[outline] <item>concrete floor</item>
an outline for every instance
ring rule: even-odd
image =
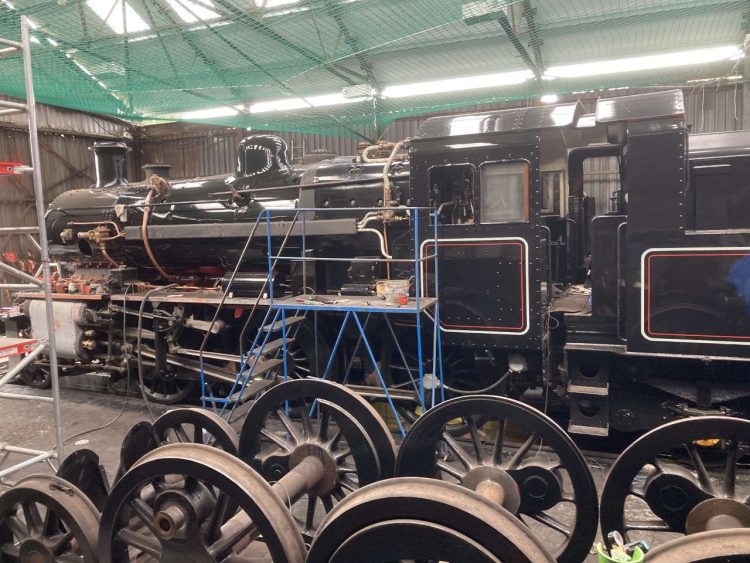
[[[63,380],[61,408],[64,424],[63,428],[66,439],[80,432],[105,424],[119,415],[118,420],[103,430],[92,432],[66,443],[66,454],[81,448],[91,449],[97,452],[110,480],[118,468],[121,442],[128,430],[137,422],[149,419],[149,414],[141,398],[137,396],[126,397],[102,390],[105,379],[94,376],[84,376]],[[0,404],[0,441],[14,445],[38,449],[47,449],[54,445],[55,438],[52,423],[51,405],[26,401],[2,400]],[[586,457],[598,488],[600,490],[612,455],[602,457]],[[10,475],[6,480],[6,484],[11,484],[25,475],[35,473],[53,473],[49,465],[40,463]],[[50,396],[50,392],[38,392],[21,385],[11,385],[5,389],[17,393],[36,393]],[[28,458],[12,454],[5,460],[0,469]],[[155,417],[166,411],[163,407],[153,405]],[[586,561],[596,562],[596,557],[592,554]],[[6,489],[0,485],[0,492]]]

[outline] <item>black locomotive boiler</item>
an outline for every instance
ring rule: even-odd
[[[592,115],[577,103],[428,118],[412,140],[368,147],[361,154],[290,165],[283,140],[270,136],[249,136],[238,147],[238,169],[232,176],[173,181],[155,173],[142,183],[128,184],[123,177],[127,149],[117,146],[99,147],[98,185],[63,194],[49,205],[47,224],[57,265],[54,291],[59,350],[67,374],[101,369],[120,379],[138,372],[151,398],[170,403],[187,399],[200,375],[199,356],[216,393],[235,380],[240,357],[260,327],[257,313],[271,284],[275,294],[370,294],[379,279],[409,277],[406,269],[362,262],[290,262],[268,271],[266,233],[282,248],[311,256],[406,257],[412,255],[413,216],[394,207],[415,206],[436,209],[438,227],[421,222],[422,257],[437,251],[439,263],[439,302],[445,388],[453,395],[484,391],[513,396],[569,411],[569,432],[604,436],[612,429],[637,432],[683,416],[722,413],[748,416],[750,388],[746,375],[750,353],[750,203],[750,137],[746,132],[689,135],[681,91],[600,99]],[[296,376],[318,375],[335,336],[324,318],[317,323],[301,318],[288,351]],[[584,191],[584,161],[600,157],[617,158],[621,186],[609,197],[608,212],[597,214],[595,198]],[[386,338],[375,349],[384,375],[397,386],[406,371]],[[22,294],[35,336],[44,338],[43,308],[39,294]],[[351,358],[352,345],[333,364],[354,366],[363,384],[372,368],[366,356]],[[430,362],[418,356],[411,326],[398,327],[407,362]],[[307,218],[304,244],[295,209],[327,209]],[[423,283],[430,288],[434,272],[427,267]],[[271,225],[256,221],[260,212],[271,215]],[[224,295],[231,272],[236,272],[230,294]]]

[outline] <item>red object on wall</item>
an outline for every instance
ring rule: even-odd
[[[19,173],[15,169],[24,165],[23,163],[17,162],[6,162],[0,161],[0,175],[15,175]]]

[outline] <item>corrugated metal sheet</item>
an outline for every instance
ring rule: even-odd
[[[257,131],[190,124],[173,123],[145,127],[140,138],[140,159],[142,163],[153,162],[173,165],[172,178],[187,178],[210,175],[228,174],[235,170],[235,157],[237,144],[243,137],[253,134],[270,134],[280,136],[287,142],[291,159],[301,159],[304,155],[317,150],[325,150],[341,155],[353,155],[356,151],[357,138],[350,138],[300,133]]]
[[[130,137],[133,126],[124,121],[113,118],[95,115],[38,104],[37,109],[37,121],[39,131],[58,132],[67,134],[84,136],[92,138],[108,138],[119,139],[125,137]],[[26,129],[27,125],[27,114],[14,114],[0,117],[0,127],[8,126]],[[0,95],[0,99],[22,102],[26,101]]]
[[[727,87],[718,88],[709,86],[685,91],[685,98],[686,120],[693,133],[703,133],[742,130],[742,119],[743,105],[741,84]],[[750,124],[746,124],[745,129],[750,129]]]

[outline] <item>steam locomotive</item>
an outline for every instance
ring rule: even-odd
[[[261,326],[257,313],[271,285],[275,294],[368,295],[386,277],[412,279],[407,269],[378,262],[293,262],[276,265],[269,276],[266,234],[277,244],[309,256],[413,257],[413,229],[421,229],[421,257],[437,250],[444,385],[453,395],[491,390],[567,411],[570,432],[604,437],[612,430],[639,431],[684,416],[721,413],[749,416],[750,304],[750,144],[747,132],[689,135],[680,90],[598,100],[595,114],[586,114],[581,102],[428,118],[413,139],[363,148],[358,156],[313,158],[292,166],[283,139],[266,135],[249,136],[239,144],[234,175],[171,181],[163,170],[150,170],[147,182],[127,183],[127,146],[114,142],[95,147],[97,185],[62,194],[49,205],[47,225],[55,267],[54,281],[57,348],[64,374],[100,370],[125,380],[136,372],[150,399],[174,403],[188,399],[202,373],[218,395],[234,380],[242,355]],[[332,322],[301,318],[288,351],[296,376],[320,375],[320,358],[328,359],[335,334]],[[426,353],[420,358],[412,326],[396,326],[405,357],[398,363],[390,339],[375,342],[375,351],[386,380],[397,386],[410,362],[434,373]],[[595,214],[596,200],[584,191],[584,162],[596,157],[617,157],[621,185],[611,196],[607,213]],[[34,337],[45,338],[44,305],[39,293],[21,293]],[[344,346],[332,363],[339,374],[350,363],[363,383],[372,367],[363,351],[351,359],[352,346]],[[404,206],[433,208],[439,225],[415,222]],[[326,209],[307,217],[304,242],[294,209]],[[261,212],[272,217],[269,225],[255,222]],[[45,370],[44,359],[30,369]],[[428,283],[436,272],[425,270]]]

